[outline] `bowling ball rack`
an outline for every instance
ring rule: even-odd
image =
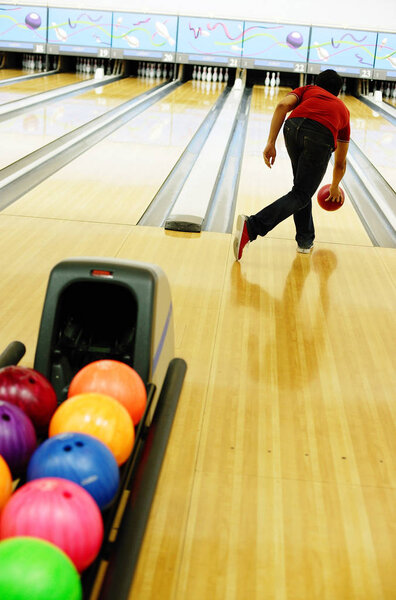
[[[127,600],[137,564],[142,543],[173,420],[184,379],[187,366],[183,359],[173,358],[169,363],[161,390],[157,390],[152,383],[146,384],[147,394],[147,404],[145,412],[135,431],[135,440],[132,452],[128,460],[120,469],[120,483],[117,495],[111,505],[102,512],[104,527],[104,540],[99,554],[94,562],[81,575],[84,600],[93,597],[98,600]],[[25,346],[19,340],[10,343],[0,355],[0,368],[17,364],[25,353]],[[21,478],[19,486],[25,482]],[[152,409],[155,401],[154,414]],[[156,400],[157,391],[159,395]]]

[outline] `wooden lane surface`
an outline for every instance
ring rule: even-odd
[[[138,221],[223,89],[223,85],[207,93],[206,89],[195,88],[188,82],[142,113],[49,178],[6,209],[6,214],[10,214],[73,220],[134,224]]]
[[[272,98],[269,90],[263,86],[254,86],[253,93],[238,193],[236,214],[241,213],[249,215],[254,214],[289,191],[292,186],[292,172],[282,133],[278,136],[277,147],[277,154],[274,166],[270,170],[265,166],[262,155],[266,142],[273,111],[278,101],[291,90],[284,88],[277,88]],[[316,233],[316,240],[324,242],[371,245],[371,242],[348,197],[340,210],[333,212],[327,212],[320,208],[314,196],[313,201],[313,215]],[[295,235],[294,219],[290,218],[280,224],[273,230],[267,234],[266,238],[281,238],[294,239]],[[332,166],[330,164],[322,183],[331,181]]]
[[[395,167],[396,147],[396,127],[378,112],[368,106],[356,98],[349,96],[342,97],[351,114],[351,123],[352,139],[359,147],[380,173],[396,192],[396,171]]]
[[[3,81],[7,79],[11,79],[16,77],[20,77],[26,74],[26,72],[20,69],[0,69],[0,81]]]
[[[230,234],[183,234],[155,228],[10,216],[0,213],[0,259],[2,271],[0,337],[4,346],[13,339],[21,339],[28,348],[21,364],[32,366],[45,290],[52,265],[69,256],[112,256],[158,264],[165,270],[171,286],[174,306],[176,353],[187,361],[188,369],[130,596],[142,600],[182,600],[264,598],[295,600],[340,599],[391,600],[394,595],[394,575],[396,500],[396,443],[394,394],[395,286],[396,255],[393,250],[319,242],[311,256],[296,255],[292,240],[268,239],[266,244],[251,245],[249,259],[235,265]]]
[[[24,364],[33,366],[36,342],[42,310],[42,305],[50,271],[54,265],[69,255],[74,256],[96,255],[101,256],[115,256],[129,233],[129,227],[103,224],[69,222],[46,219],[30,218],[8,216],[0,212],[0,263],[5,284],[0,293],[0,344],[5,347],[12,339],[19,339],[26,344],[26,354],[23,360]]]
[[[312,255],[296,255],[292,235],[266,238],[262,243],[252,244],[240,265],[233,261],[232,236],[225,234],[186,234],[111,222],[93,223],[92,215],[86,220],[54,218],[52,213],[32,216],[22,210],[18,215],[0,213],[0,262],[2,270],[0,338],[4,347],[14,338],[25,342],[28,351],[20,364],[32,366],[43,301],[51,267],[67,256],[110,256],[158,264],[164,269],[171,286],[174,306],[176,353],[187,361],[188,369],[155,497],[130,598],[142,600],[239,600],[243,598],[286,600],[393,600],[395,587],[394,560],[396,553],[396,466],[394,342],[396,335],[394,315],[396,258],[394,250],[375,248],[363,242],[318,240]],[[38,205],[47,201],[44,191],[36,200]]]
[[[170,278],[174,298],[177,353],[188,361],[188,370],[130,598],[200,599],[279,598],[295,599],[340,598],[392,598],[395,583],[391,558],[396,552],[396,537],[391,525],[395,517],[396,455],[393,354],[396,324],[389,318],[396,298],[391,273],[396,267],[395,254],[375,248],[322,243],[310,257],[296,255],[292,241],[269,239],[267,246],[254,245],[248,261],[235,265],[226,235],[165,234],[136,228],[123,245],[120,257],[160,263]]]
[[[34,78],[11,83],[0,87],[0,104],[8,102],[25,97],[31,94],[37,94],[53,90],[60,87],[77,83],[87,78],[75,73],[57,73],[57,74]]]
[[[109,110],[133,98],[158,85],[157,81],[129,78],[114,82],[68,98],[64,98],[41,107],[36,107],[16,117],[0,123],[0,136],[3,142],[0,148],[0,168],[3,168],[21,158],[91,120],[103,114]]]

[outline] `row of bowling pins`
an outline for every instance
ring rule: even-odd
[[[273,87],[279,87],[280,83],[280,74],[278,71],[276,74],[273,71],[271,76],[269,71],[266,74],[264,85],[268,87],[268,86]]]
[[[203,67],[194,65],[192,75],[192,80],[212,82],[210,81],[217,82],[217,81],[221,83],[224,81],[226,83],[228,82],[229,76],[228,68],[226,68],[223,74],[223,67],[218,68],[214,66],[213,71],[211,66],[208,67],[204,66]]]
[[[396,83],[387,81],[382,81],[374,83],[372,92],[381,91],[383,97],[390,99],[396,99]],[[370,80],[363,79],[360,83],[360,89],[362,94],[368,96],[370,93]]]
[[[166,63],[151,63],[153,62],[143,63],[139,62],[138,67],[137,73],[138,77],[142,78],[158,79],[162,78],[166,79],[173,76],[173,66]],[[176,65],[174,68],[176,69]]]
[[[223,84],[224,83],[217,80],[218,81],[205,81],[195,79],[191,80],[192,88],[203,93],[209,94],[214,92],[220,89]]]
[[[91,74],[95,73],[97,68],[102,67],[104,70],[104,60],[102,60],[100,65],[98,60],[94,59],[78,57],[76,60],[76,73]],[[111,75],[110,61],[108,64],[108,71],[110,68],[110,73],[106,73]]]
[[[45,58],[41,55],[27,54],[23,54],[22,61],[22,69],[25,71],[40,71],[45,70],[46,64]]]
[[[387,82],[382,81],[377,84],[376,89],[380,91],[381,91],[383,97],[396,99],[396,83]]]

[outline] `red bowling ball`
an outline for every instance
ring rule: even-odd
[[[0,400],[5,401],[17,406],[25,412],[32,422],[38,432],[44,432],[48,426],[50,420],[57,407],[57,401],[56,394],[50,382],[41,374],[37,371],[26,367],[16,366],[10,366],[0,369]]]
[[[345,198],[344,192],[341,187],[339,187],[340,193],[341,191],[342,201],[338,202],[330,200],[326,200],[329,196],[330,184],[326,184],[319,189],[317,197],[318,204],[326,211],[334,211],[339,209],[343,205]]]

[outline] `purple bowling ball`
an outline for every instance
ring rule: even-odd
[[[303,37],[300,32],[295,31],[288,33],[286,40],[287,44],[290,48],[297,49],[302,46],[302,45],[304,41]]]
[[[0,453],[7,463],[13,476],[21,475],[26,466],[37,445],[37,440],[34,427],[28,416],[19,408],[5,401],[0,401]]]
[[[32,29],[36,29],[40,27],[41,23],[41,16],[34,12],[30,12],[32,13],[27,14],[25,18],[25,22],[28,27]]]

